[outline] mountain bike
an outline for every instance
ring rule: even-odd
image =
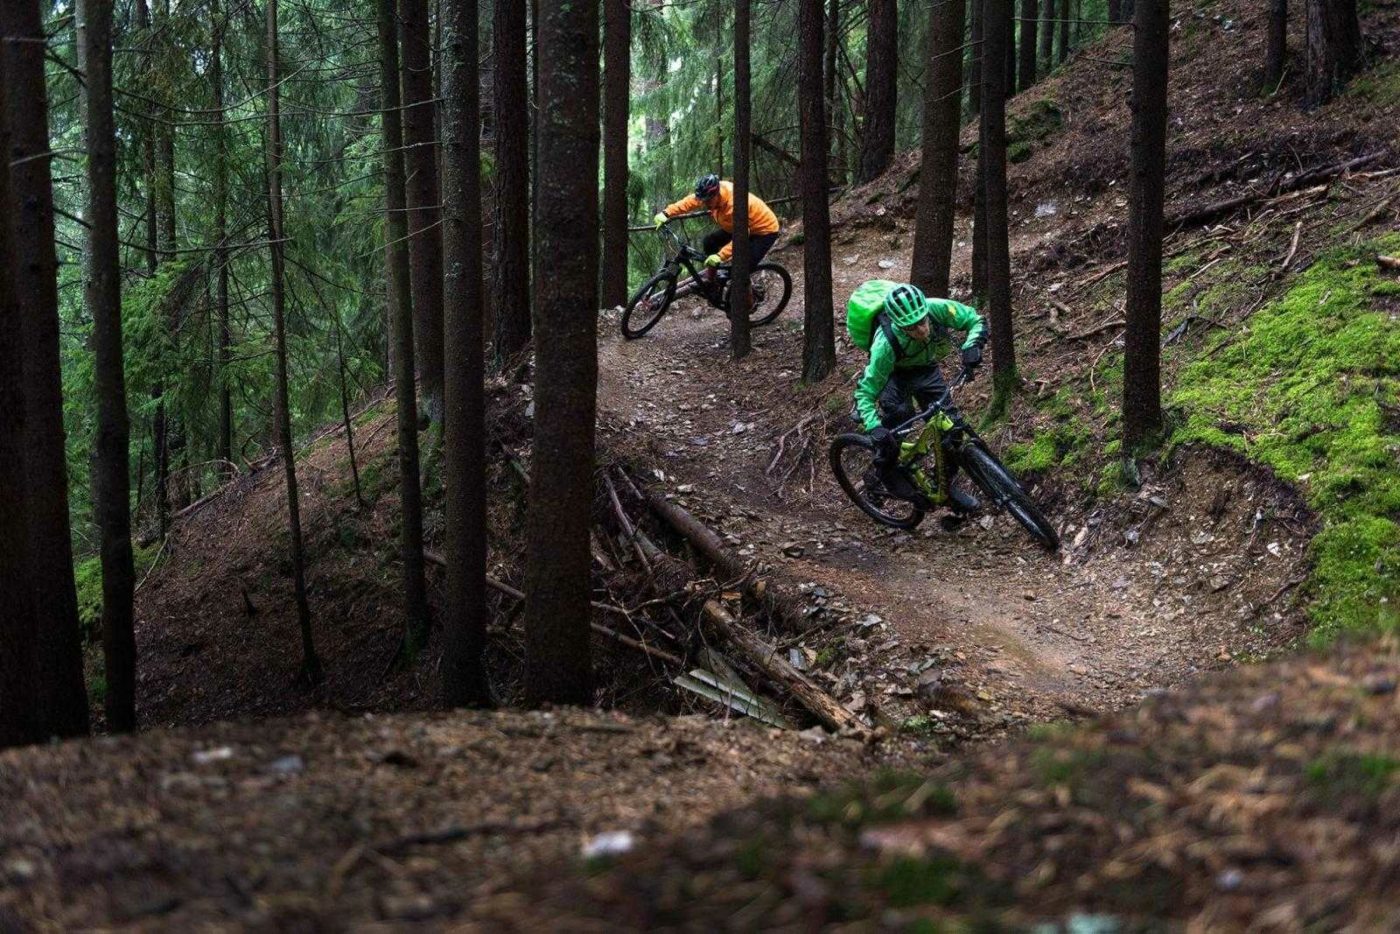
[[[949,472],[955,463],[990,500],[990,509],[1007,511],[1043,548],[1053,551],[1059,546],[1058,534],[1010,471],[999,461],[976,432],[949,408],[953,391],[968,380],[966,370],[949,387],[940,400],[891,430],[901,444],[895,468],[883,470],[876,465],[876,443],[864,433],[845,433],[834,438],[829,451],[831,468],[842,490],[863,512],[884,525],[905,530],[916,528],[929,510],[950,503]],[[932,470],[925,462],[932,455]]]
[[[727,312],[729,308],[730,270],[727,264],[713,270],[704,267],[705,256],[667,223],[659,230],[663,243],[663,265],[631,298],[621,319],[622,334],[629,340],[639,338],[656,326],[676,299],[698,293],[711,305]],[[791,296],[792,282],[789,272],[779,264],[765,260],[751,269],[750,286],[753,300],[748,314],[751,328],[769,324],[783,312]],[[682,281],[679,276],[684,269],[690,276]]]

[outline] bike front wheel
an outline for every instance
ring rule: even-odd
[[[890,527],[907,530],[915,528],[924,519],[925,511],[922,504],[895,495],[886,489],[875,466],[875,443],[865,434],[847,433],[837,436],[832,443],[829,454],[831,468],[842,490],[853,503],[874,520]]]
[[[786,307],[791,296],[792,286],[791,276],[785,268],[775,263],[761,262],[752,270],[750,285],[755,300],[749,314],[749,322],[751,327],[769,324],[779,316]]]
[[[645,283],[631,298],[621,318],[621,329],[625,338],[630,340],[639,338],[655,327],[667,311],[675,296],[677,284],[675,273],[669,270],[662,270]]]
[[[1004,508],[1045,550],[1054,551],[1059,547],[1059,537],[1054,528],[1041,512],[1015,477],[987,450],[978,444],[970,443],[961,452],[963,466],[969,476],[993,501],[1000,508]]]

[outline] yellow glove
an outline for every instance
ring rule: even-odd
[[[705,267],[712,268],[719,266],[722,262],[721,257],[717,254],[710,254],[705,260]]]
[[[669,219],[667,215],[663,212],[659,212],[652,218],[657,229],[660,229]]]

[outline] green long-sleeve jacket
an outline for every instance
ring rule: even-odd
[[[897,328],[891,328],[901,346],[898,356],[886,336],[884,327],[874,328],[870,360],[854,391],[856,407],[866,431],[872,430],[880,425],[878,399],[894,370],[935,365],[951,348],[950,330],[966,332],[963,349],[985,344],[986,336],[983,319],[974,308],[948,299],[928,299],[927,306],[933,323],[929,339],[921,344]]]

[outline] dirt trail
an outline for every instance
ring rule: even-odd
[[[727,358],[726,323],[720,313],[691,302],[671,311],[650,336],[628,343],[610,321],[600,337],[600,416],[604,431],[623,435],[627,450],[650,449],[665,488],[715,525],[739,551],[779,567],[821,602],[879,616],[884,624],[842,628],[844,661],[829,667],[839,694],[899,719],[918,712],[971,715],[982,730],[1124,706],[1147,691],[1274,644],[1296,630],[1281,620],[1260,626],[1249,603],[1287,577],[1305,543],[1285,537],[1265,558],[1223,544],[1246,516],[1215,516],[1217,551],[1202,546],[1177,557],[1182,573],[1150,552],[1088,547],[1101,530],[1093,526],[1073,545],[1084,518],[1051,508],[1067,544],[1064,554],[1046,555],[1005,515],[946,532],[932,514],[914,534],[892,532],[866,519],[838,492],[825,463],[825,437],[812,443],[814,453],[784,482],[788,461],[767,477],[779,437],[819,405],[833,418],[849,410],[849,380],[860,360],[846,347],[837,373],[817,390],[799,386],[801,294],[777,325],[757,333],[754,355],[736,365]],[[1192,484],[1207,495],[1241,479],[1196,462],[1175,483],[1183,495]],[[1198,517],[1176,502],[1175,515],[1157,526],[1168,548],[1182,544],[1172,536]],[[838,270],[838,302],[860,278],[893,274],[880,268]],[[1242,579],[1249,570],[1251,592],[1215,586],[1232,562]],[[776,255],[791,268],[801,268],[791,250]],[[1253,492],[1232,506],[1247,513]],[[962,403],[976,412],[975,396]]]

